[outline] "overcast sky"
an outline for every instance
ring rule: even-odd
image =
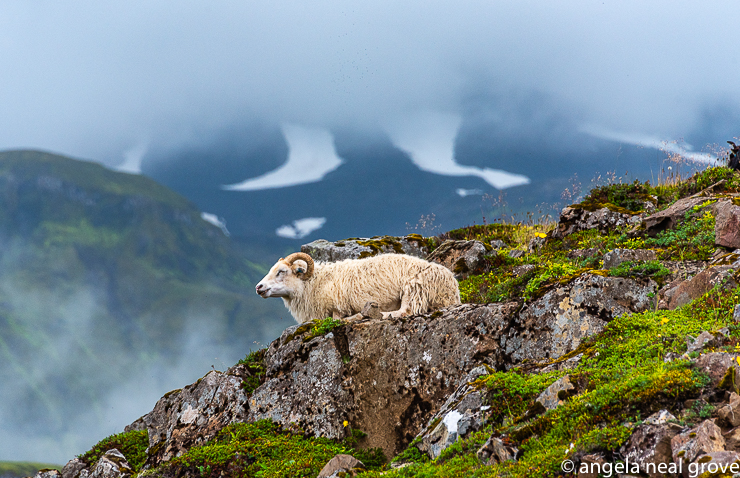
[[[150,145],[184,145],[237,123],[251,120],[326,128],[349,124],[380,128],[421,111],[463,116],[477,98],[540,94],[551,99],[576,124],[622,134],[638,134],[674,140],[697,125],[702,109],[722,102],[737,110],[740,93],[739,11],[735,2],[629,1],[508,2],[500,1],[346,1],[294,2],[129,0],[125,2],[5,0],[0,5],[0,148],[39,148],[116,165]]]

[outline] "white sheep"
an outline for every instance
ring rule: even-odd
[[[256,286],[256,291],[262,298],[281,297],[298,324],[327,317],[344,318],[360,312],[367,302],[376,301],[384,317],[398,317],[406,315],[427,313],[435,309],[460,303],[458,284],[451,271],[440,265],[419,258],[398,254],[387,254],[356,260],[348,260],[332,263],[315,263],[309,255],[304,253],[293,253],[284,259],[280,259]]]

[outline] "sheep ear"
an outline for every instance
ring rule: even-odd
[[[304,261],[300,260],[296,260],[293,265],[293,270],[295,274],[304,274],[307,270],[307,265]]]
[[[305,270],[301,267],[300,266],[296,269],[296,273],[301,274],[301,273],[305,273]]]

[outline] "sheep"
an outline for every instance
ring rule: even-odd
[[[440,265],[419,258],[398,254],[385,254],[357,260],[350,259],[333,263],[315,263],[309,255],[299,252],[280,259],[256,286],[256,291],[262,298],[281,297],[288,309],[299,324],[328,317],[345,318],[360,312],[365,304],[373,301],[377,303],[384,318],[427,313],[434,309],[461,303],[458,284],[451,271]]]

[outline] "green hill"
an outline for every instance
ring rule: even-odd
[[[236,249],[220,229],[201,219],[201,212],[185,198],[145,177],[115,172],[96,164],[35,151],[0,152],[0,384],[0,436],[0,459],[27,459],[55,461],[82,451],[101,431],[119,429],[150,408],[159,393],[186,376],[196,378],[214,367],[221,368],[275,336],[285,324],[274,321],[283,314],[282,304],[261,300],[251,289],[266,271],[268,266],[251,263]],[[129,394],[128,415],[109,415],[106,404],[111,395]]]

